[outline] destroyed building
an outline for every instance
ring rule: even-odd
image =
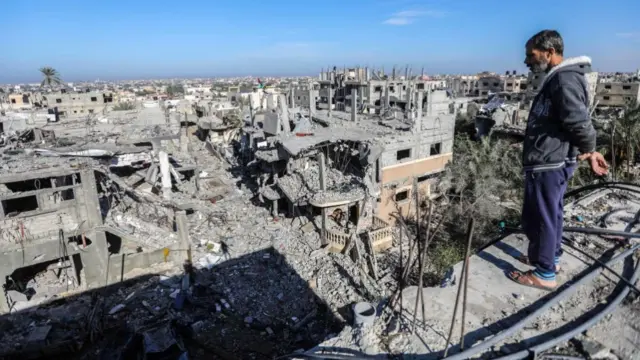
[[[371,70],[367,68],[353,68],[340,70],[335,69],[321,72],[317,85],[313,86],[313,96],[308,95],[310,88],[296,88],[295,100],[307,107],[312,97],[316,109],[334,109],[344,111],[352,105],[352,92],[356,90],[355,105],[362,112],[372,114],[380,114],[380,110],[384,108],[395,107],[408,110],[408,105],[412,104],[412,97],[416,91],[446,90],[445,81],[428,80],[424,75],[420,76],[413,75],[407,66],[402,77],[394,68],[391,74],[384,74],[383,70]],[[303,94],[298,94],[301,90]]]
[[[313,87],[306,90],[310,116],[305,116],[294,110],[299,95],[294,90],[287,107],[286,94],[280,94],[279,110],[256,113],[243,129],[240,152],[250,166],[254,167],[261,201],[271,208],[274,218],[282,212],[290,217],[306,217],[320,233],[324,244],[340,252],[353,236],[366,236],[375,248],[385,248],[391,245],[391,224],[395,222],[393,214],[397,212],[406,215],[414,211],[409,205],[418,192],[425,196],[431,195],[431,182],[452,157],[454,126],[454,116],[451,110],[452,99],[445,90],[423,90],[418,83],[404,81],[403,99],[386,97],[388,101],[376,107],[377,114],[370,114],[360,105],[359,90],[367,92],[378,79],[367,82],[347,82],[335,89],[337,94],[344,94],[349,88],[350,96],[338,97],[338,102],[346,111],[332,109],[322,110],[315,108]]]
[[[153,185],[141,186],[141,181],[153,176],[144,172],[141,178],[135,173],[147,168],[157,176],[169,168],[174,182],[180,184],[185,172],[193,172],[194,168],[183,162],[180,167],[171,156],[174,165],[158,166],[167,155],[163,150],[172,140],[180,138],[177,129],[164,132],[153,129],[150,117],[156,120],[155,128],[166,123],[160,108],[151,108],[138,112],[131,112],[126,119],[116,118],[91,126],[84,125],[74,128],[73,122],[53,123],[47,131],[22,122],[20,126],[5,127],[0,140],[2,161],[0,165],[0,238],[2,242],[3,286],[5,290],[0,297],[0,311],[4,312],[21,310],[62,294],[101,286],[123,280],[123,276],[135,268],[146,267],[162,260],[162,247],[173,250],[174,240],[163,243],[148,243],[119,224],[110,220],[114,213],[112,206],[121,202],[125,189],[140,192],[139,196],[153,195]],[[106,140],[109,136],[107,129],[115,125],[130,129],[129,133],[117,134],[117,142]],[[33,280],[44,271],[51,285],[39,288]],[[172,225],[163,230],[156,229],[158,233],[173,234]],[[101,136],[103,143],[86,142]],[[175,208],[167,213],[170,219],[175,217]],[[119,179],[124,173],[128,176],[126,180]],[[143,231],[143,227],[138,227],[137,232]]]
[[[449,347],[443,336],[449,327],[460,263],[448,272],[442,284],[425,290],[423,308],[428,317],[417,322],[416,332],[405,331],[406,327],[387,321],[385,306],[398,293],[402,318],[414,308],[418,287],[397,281],[405,270],[399,262],[413,244],[398,237],[404,225],[394,215],[412,215],[433,192],[432,183],[452,157],[455,109],[458,102],[445,90],[418,87],[419,79],[389,81],[390,76],[377,74],[385,83],[408,86],[393,102],[391,96],[360,102],[367,86],[347,82],[338,87],[341,106],[323,107],[312,91],[321,91],[322,81],[297,86],[305,101],[290,98],[291,92],[250,91],[245,107],[229,109],[227,101],[149,100],[130,110],[108,111],[100,117],[65,117],[42,128],[28,113],[12,113],[0,119],[0,234],[4,292],[0,300],[0,358],[21,359],[38,351],[59,359],[62,346],[68,358],[102,359],[113,353],[125,358],[144,358],[137,351],[166,355],[170,350],[193,359],[272,358],[329,344],[374,354],[430,354]],[[469,308],[467,344],[497,335],[505,317],[517,314],[544,295],[537,290],[505,285],[503,264],[520,265],[507,246],[524,251],[526,243],[512,235],[500,245],[487,248],[472,258],[471,276],[481,276],[484,281],[470,281],[471,299],[482,299]],[[505,124],[511,121],[517,96],[497,93],[482,111]],[[612,208],[605,202],[586,202],[567,216],[575,223],[599,221]],[[564,257],[562,266],[572,276],[587,267],[576,257]],[[376,311],[369,317],[374,326],[359,326],[357,307],[364,304]],[[558,313],[550,324],[543,318],[531,337],[564,322],[564,313]],[[637,212],[636,205],[614,220],[618,229]],[[585,302],[583,292],[565,304],[568,309]],[[616,207],[627,206],[629,201],[617,199]],[[595,305],[603,297],[586,297]],[[607,284],[588,293],[600,293]]]
[[[477,91],[476,95],[481,96],[485,96],[491,93],[501,92],[504,88],[504,84],[501,77],[497,74],[488,72],[478,74]]]

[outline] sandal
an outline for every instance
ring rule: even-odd
[[[512,280],[521,285],[539,289],[549,291],[553,291],[557,286],[556,281],[546,281],[539,278],[533,274],[533,271],[522,272],[517,270],[515,270],[508,273],[507,276]],[[554,285],[548,284],[544,283],[551,283]]]
[[[528,256],[524,255],[520,255],[516,257],[517,260],[524,264],[529,266],[533,266],[529,261]],[[556,265],[555,268],[555,273],[558,274],[562,271],[562,270],[560,266]]]

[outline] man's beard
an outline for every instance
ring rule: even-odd
[[[549,63],[547,62],[538,62],[540,63],[533,64],[530,66],[530,70],[535,73],[547,72],[545,71],[547,71],[549,67]]]

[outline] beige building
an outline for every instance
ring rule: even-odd
[[[615,82],[610,83],[605,83],[597,84],[595,98],[599,106],[604,106],[621,107],[626,105],[630,102],[636,101],[640,101],[640,82],[627,83]]]
[[[495,74],[491,73],[482,73],[478,75],[477,89],[476,96],[485,96],[490,94],[488,93],[493,93],[502,92],[504,88],[503,82],[501,77]]]
[[[47,93],[42,96],[44,105],[51,109],[57,108],[58,112],[61,117],[70,116],[79,116],[96,113],[104,112],[108,106],[112,105],[114,100],[115,94],[110,92],[87,92],[83,93],[71,92],[58,92],[54,93]]]
[[[7,95],[7,101],[9,109],[28,109],[32,108],[34,103],[33,94],[29,93],[17,93]]]
[[[503,91],[516,93],[525,92],[527,89],[528,80],[526,77],[518,75],[505,75],[502,80],[504,86]]]

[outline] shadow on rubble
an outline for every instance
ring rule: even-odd
[[[232,176],[239,179],[235,184],[238,189],[242,189],[243,186],[255,193],[258,189],[257,178],[257,174],[261,173],[258,168],[258,165],[250,165],[238,164],[237,166],[233,166],[230,168],[228,170]]]
[[[323,301],[316,296],[312,287],[289,266],[284,257],[271,247],[239,258],[226,261],[210,269],[194,270],[174,276],[148,275],[56,300],[15,313],[5,315],[0,318],[0,359],[153,359],[188,359],[209,359],[270,359],[302,349],[308,349],[322,342],[329,334],[339,332],[343,325],[336,319]]]

